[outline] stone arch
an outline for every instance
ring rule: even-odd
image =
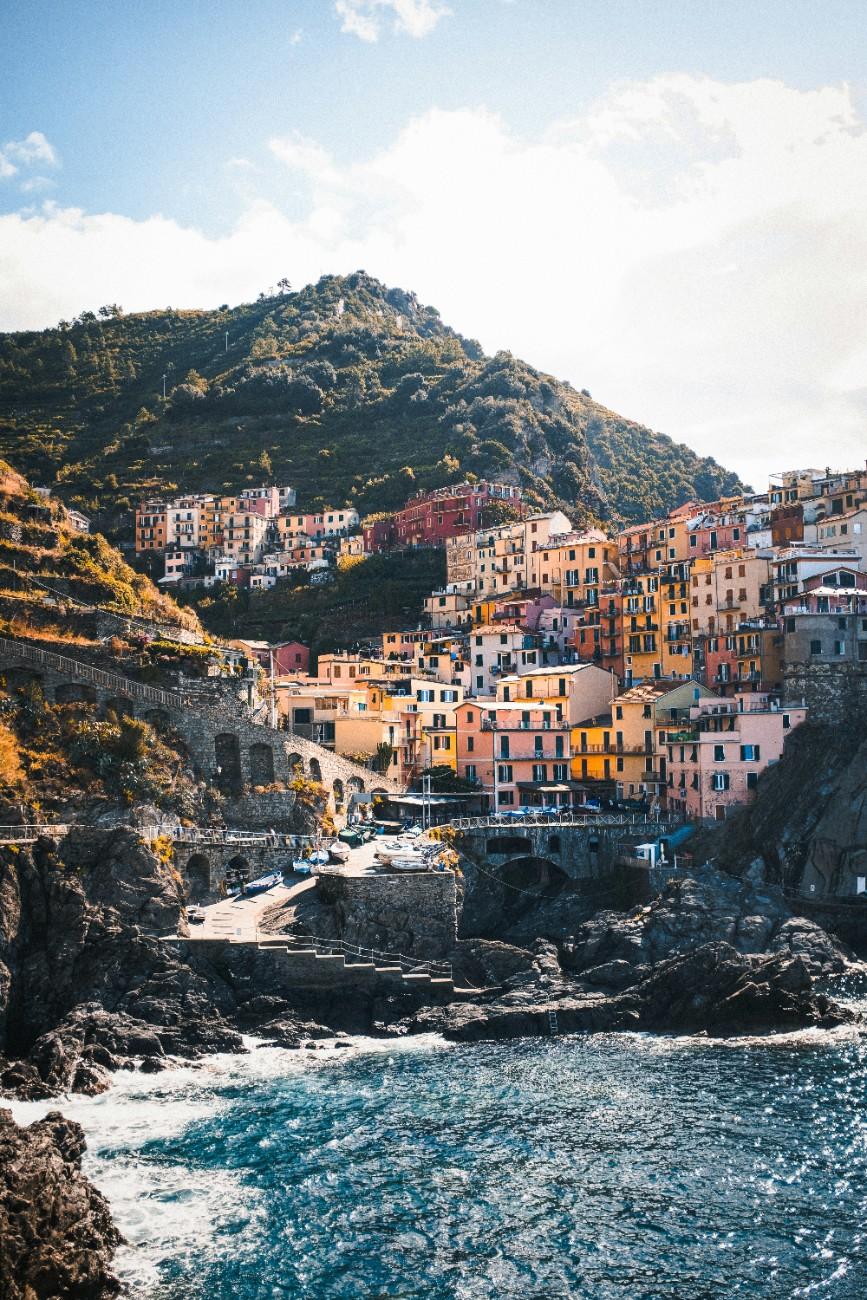
[[[258,742],[251,745],[249,749],[250,781],[255,785],[267,785],[272,783],[274,779],[274,756],[272,746],[262,742]]]
[[[354,793],[363,793],[365,789],[364,780],[360,777],[354,775],[349,777],[347,782],[349,790]]]
[[[527,856],[511,860],[502,866],[499,873],[501,880],[514,889],[549,897],[559,894],[568,882],[568,876],[561,868],[546,858],[534,855]]]
[[[241,854],[237,854],[226,863],[225,874],[226,883],[229,888],[239,887],[251,877],[251,868],[248,859]]]
[[[184,873],[188,883],[188,891],[190,899],[199,900],[206,896],[211,891],[211,867],[208,858],[202,853],[196,853],[191,855],[187,862]]]
[[[332,789],[336,808],[341,809],[345,802],[345,789],[343,781],[338,776],[333,780]]]
[[[96,689],[88,684],[76,682],[59,683],[54,690],[54,699],[57,704],[80,703],[95,703],[97,696]]]
[[[239,739],[235,733],[220,733],[215,736],[214,744],[216,765],[219,770],[219,779],[222,784],[236,786],[241,784],[242,776]]]
[[[13,666],[3,671],[8,690],[18,692],[27,691],[35,687],[44,691],[44,682],[42,674],[31,668],[20,666]]]
[[[158,730],[162,730],[166,728],[170,725],[170,719],[169,715],[165,710],[158,708],[152,708],[145,711],[143,715],[143,720]]]
[[[134,717],[134,705],[132,700],[124,696],[106,698],[104,707],[106,716],[113,713],[117,718],[128,717]]]
[[[304,771],[304,763],[302,755],[296,752],[290,752],[287,759],[290,776],[302,775]]]
[[[322,775],[321,766],[318,759],[314,757],[309,759],[309,770],[311,779],[316,782],[321,783],[322,781]]]
[[[532,841],[525,837],[514,835],[501,835],[489,839],[486,844],[486,852],[493,855],[516,854],[532,854]]]
[[[370,792],[374,795],[378,795],[384,798],[387,798],[388,792],[386,788],[377,786],[374,786]]]

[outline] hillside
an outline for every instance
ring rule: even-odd
[[[61,502],[38,495],[21,475],[0,460],[0,633],[5,634],[26,630],[31,635],[53,626],[59,618],[65,630],[81,607],[101,606],[121,614],[153,620],[164,626],[200,631],[199,619],[190,611],[181,609],[146,577],[134,571],[115,548],[97,533],[85,534],[72,527]]]
[[[395,508],[417,489],[443,485],[471,474],[522,482],[533,504],[560,503],[576,517],[635,523],[691,498],[709,499],[739,489],[737,476],[664,436],[611,412],[590,398],[506,353],[486,358],[479,345],[443,325],[435,309],[358,271],[347,277],[328,276],[294,294],[285,289],[243,306],[206,311],[163,310],[127,316],[112,306],[44,331],[0,335],[0,451],[34,481],[50,484],[67,500],[87,510],[106,509],[100,526],[122,530],[130,524],[123,512],[145,492],[179,489],[232,490],[267,477],[296,486],[302,506],[353,504],[362,512]]]

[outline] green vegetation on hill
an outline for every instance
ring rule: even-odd
[[[134,571],[123,559],[119,552],[98,533],[84,534],[72,528],[66,520],[64,507],[56,500],[42,498],[7,463],[0,461],[0,615],[19,621],[54,611],[67,597],[70,603],[106,606],[118,612],[194,629],[200,626],[193,612],[181,610],[170,597],[163,594],[148,578]]]
[[[426,595],[445,581],[445,556],[443,550],[420,550],[365,557],[337,570],[333,581],[321,586],[280,584],[272,590],[262,592],[223,587],[213,591],[195,591],[186,596],[212,632],[225,637],[241,636],[273,641],[297,639],[311,646],[314,654],[350,647],[360,640],[396,626],[412,626],[420,619]]]
[[[0,450],[35,481],[46,482],[86,510],[104,509],[103,526],[129,528],[128,506],[146,493],[188,489],[228,491],[267,479],[296,486],[301,506],[354,504],[362,513],[398,507],[411,493],[476,475],[521,482],[534,505],[561,504],[580,522],[595,518],[620,523],[648,519],[692,497],[708,499],[739,489],[738,477],[688,448],[611,412],[581,393],[504,352],[488,359],[477,344],[443,325],[435,309],[420,305],[414,296],[358,272],[347,277],[327,276],[297,293],[283,292],[240,307],[203,311],[156,311],[127,316],[112,307],[45,331],[0,335]]]

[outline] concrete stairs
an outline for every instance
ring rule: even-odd
[[[369,958],[358,952],[334,951],[340,941],[330,945],[327,941],[309,942],[303,938],[277,935],[269,938],[260,937],[257,946],[258,952],[278,959],[290,981],[301,987],[356,987],[369,988],[381,985],[391,989],[419,989],[450,997],[455,988],[452,976],[443,972],[448,968],[442,963],[428,963],[409,958],[390,961],[386,955],[372,954]]]

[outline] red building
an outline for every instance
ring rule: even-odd
[[[404,508],[396,513],[394,520],[396,545],[404,547],[421,546],[443,546],[449,538],[476,531],[483,526],[483,510],[494,502],[505,502],[524,513],[520,489],[512,485],[480,482],[471,484],[463,483],[419,494],[409,500]]]
[[[362,525],[363,544],[365,553],[375,553],[391,549],[395,543],[395,520],[394,515]]]

